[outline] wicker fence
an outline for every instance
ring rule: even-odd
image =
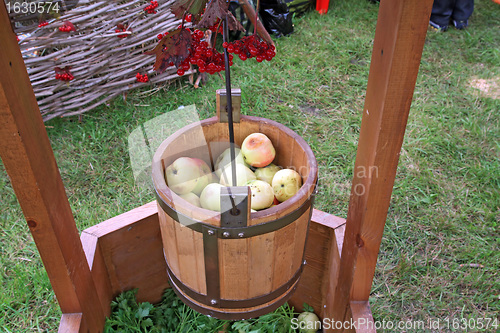
[[[40,22],[44,20],[44,16],[15,13],[11,10],[10,14],[35,94],[43,117],[45,121],[55,117],[79,115],[129,90],[149,84],[161,83],[178,77],[174,66],[159,74],[153,71],[154,56],[143,54],[152,49],[157,41],[157,35],[175,29],[181,23],[170,13],[169,6],[172,0],[158,0],[157,14],[149,14],[143,9],[150,4],[149,0],[135,0],[125,1],[113,0],[97,1],[91,0],[75,1],[53,0],[60,2],[59,18],[47,18],[47,25],[39,27]],[[70,81],[62,81],[56,78],[56,67],[63,68],[69,66],[74,79]],[[69,21],[74,26],[76,31],[65,32],[58,29]],[[136,73],[149,75],[149,83],[137,82]],[[119,24],[127,27],[125,32],[115,32]],[[19,0],[6,0],[12,3]],[[31,0],[31,2],[39,2],[42,0]]]

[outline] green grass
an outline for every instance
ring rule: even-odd
[[[426,320],[430,318],[497,318],[500,311],[500,161],[499,157],[500,127],[500,99],[484,96],[469,84],[475,78],[500,81],[499,23],[500,7],[489,0],[477,0],[469,28],[464,31],[450,30],[444,33],[428,33],[381,247],[370,301],[375,320]],[[269,118],[287,125],[305,138],[315,152],[319,163],[321,191],[315,207],[339,216],[346,216],[377,15],[378,6],[367,1],[332,0],[329,13],[321,16],[313,11],[294,21],[295,31],[291,36],[276,40],[278,54],[272,61],[261,64],[236,60],[231,72],[233,86],[242,89],[243,113]],[[46,126],[79,230],[153,200],[152,192],[134,182],[128,151],[128,137],[133,130],[148,120],[184,105],[196,104],[201,119],[215,114],[215,90],[224,87],[224,80],[215,74],[199,89],[195,89],[183,79],[161,87],[154,91],[136,91],[85,114],[81,122],[74,117],[49,120]],[[0,332],[51,332],[57,330],[60,312],[48,279],[2,164],[0,164]]]

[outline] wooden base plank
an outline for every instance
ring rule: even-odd
[[[352,317],[353,322],[357,323],[356,329],[356,333],[376,333],[375,325],[370,306],[368,301],[351,301],[350,305]]]
[[[168,287],[165,261],[163,251],[161,235],[158,218],[156,201],[154,201],[91,227],[83,231],[98,238],[98,242],[107,268],[113,297],[124,291],[137,288],[138,290],[137,297],[138,301],[148,301],[154,303],[161,301],[164,290]]]
[[[67,313],[62,315],[60,323],[58,330],[58,333],[70,333],[81,332],[83,331],[82,318],[82,313]]]
[[[156,202],[154,201],[84,230],[81,237],[86,256],[105,312],[109,314],[109,306],[111,299],[123,291],[138,288],[138,300],[155,303],[160,301],[164,291],[168,287],[165,262]],[[324,315],[323,308],[327,302],[334,302],[333,294],[328,292],[335,289],[336,281],[345,226],[345,219],[314,209],[312,214],[305,254],[306,264],[296,291],[288,303],[300,312],[304,302],[312,306],[317,314]],[[83,329],[84,324],[77,314],[64,314],[61,319],[60,332],[77,332]],[[362,304],[353,303],[353,318],[367,318],[372,320],[369,304],[366,302]]]

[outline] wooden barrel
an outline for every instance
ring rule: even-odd
[[[256,317],[274,310],[286,302],[297,286],[304,263],[304,253],[317,179],[317,162],[309,146],[298,134],[279,123],[259,117],[242,116],[240,122],[234,124],[235,143],[240,146],[246,136],[255,132],[265,133],[271,140],[276,150],[276,157],[273,163],[285,168],[293,168],[302,176],[303,184],[298,193],[283,203],[267,209],[251,213],[246,227],[230,228],[222,226],[220,213],[196,207],[181,198],[168,188],[164,176],[164,169],[177,158],[184,156],[201,158],[213,168],[215,160],[229,145],[229,135],[227,123],[219,123],[217,116],[182,128],[166,139],[159,147],[153,159],[152,174],[157,197],[159,218],[164,252],[168,268],[169,282],[182,300],[198,312],[222,319],[238,320]]]

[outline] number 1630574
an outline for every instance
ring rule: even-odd
[[[10,2],[6,2],[6,7],[9,14],[13,13],[18,14],[33,14],[54,13],[52,12],[58,13],[60,8],[59,2],[55,2],[35,1],[31,2],[26,1],[22,2],[16,2],[12,3]]]

